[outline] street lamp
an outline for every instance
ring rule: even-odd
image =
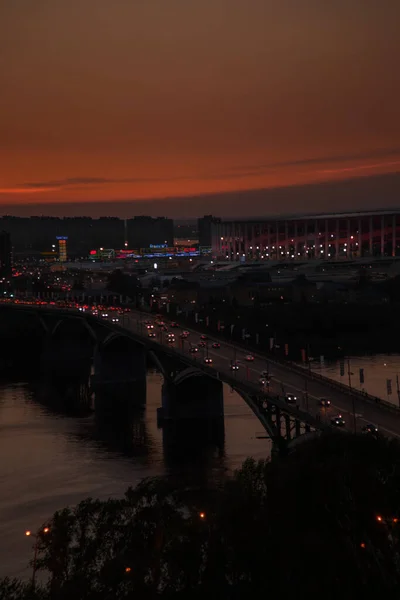
[[[35,534],[30,531],[31,530],[26,530],[25,532],[25,536],[28,537],[32,537],[36,540],[35,541],[33,548],[34,552],[33,562],[32,575],[32,588],[36,587],[35,586],[36,578],[36,574],[37,556],[39,543],[41,538],[40,538],[39,534]],[[49,527],[45,527],[38,533],[47,534],[51,531]]]

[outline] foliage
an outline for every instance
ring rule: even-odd
[[[27,586],[5,579],[0,586],[0,600],[40,600],[95,600],[139,598],[204,598],[208,596],[229,599],[266,596],[274,590],[282,597],[296,597],[306,590],[310,597],[349,598],[379,594],[385,598],[398,597],[400,586],[400,552],[398,524],[400,501],[400,444],[383,438],[332,434],[303,442],[285,458],[270,462],[249,460],[218,490],[197,490],[177,489],[164,479],[147,479],[134,489],[129,489],[122,499],[103,501],[87,499],[74,508],[68,508],[55,514],[49,525],[50,533],[40,537],[37,568],[49,579],[45,586],[36,590],[37,596],[27,596]]]
[[[23,583],[17,580],[6,577],[0,581],[0,600],[38,600],[45,597],[39,589],[36,594],[32,589],[30,584]]]

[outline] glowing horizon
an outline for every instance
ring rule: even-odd
[[[72,0],[66,5],[44,2],[36,7],[26,0],[17,4],[5,3],[0,6],[0,38],[5,59],[0,70],[0,205],[106,203],[163,200],[167,213],[173,199],[187,198],[188,208],[194,196],[262,189],[274,189],[400,172],[400,85],[395,76],[400,46],[396,23],[400,22],[400,3],[390,0],[339,0],[334,7],[322,5],[315,0],[252,0],[246,4],[240,0],[172,0],[130,4],[120,0]]]

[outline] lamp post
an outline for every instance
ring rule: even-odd
[[[33,590],[35,587],[36,580],[37,560],[38,548],[40,540],[40,536],[31,532],[30,530],[26,530],[25,533],[26,537],[34,537],[35,541],[33,548],[34,554],[33,558],[32,573],[32,579],[31,581]],[[50,532],[50,527],[44,527],[41,533],[46,534]]]
[[[350,357],[348,357],[347,360],[348,380],[348,384],[352,401],[353,423],[353,430],[355,435],[357,432],[356,412],[355,405],[355,398],[352,387],[352,382],[351,377],[353,374],[351,371],[350,361]]]

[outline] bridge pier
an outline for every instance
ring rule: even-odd
[[[166,380],[163,385],[162,392],[162,406],[158,413],[159,421],[204,420],[223,419],[224,415],[223,402],[223,386],[221,381],[207,375],[190,367],[176,376],[172,381]]]
[[[91,388],[95,395],[95,409],[101,412],[110,414],[115,412],[124,413],[145,405],[146,401],[146,350],[144,346],[123,335],[113,335],[94,350],[94,373],[91,378]]]
[[[275,409],[275,423],[277,431],[277,436],[280,437],[281,437],[281,413],[280,408],[276,406]]]
[[[285,420],[286,434],[286,438],[289,442],[291,439],[291,423],[290,416],[288,415],[284,415]]]

